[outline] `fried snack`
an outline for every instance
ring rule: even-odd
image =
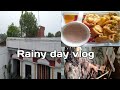
[[[91,35],[94,37],[98,35],[102,34],[103,30],[101,26],[99,25],[95,25],[92,29],[91,31]]]
[[[114,42],[114,39],[116,34],[112,34],[108,36],[108,39],[112,42]]]
[[[108,36],[109,34],[109,32],[103,29],[103,34],[104,36]]]
[[[106,42],[115,42],[115,40],[114,39],[116,34],[112,34],[107,36],[101,35],[99,35],[99,36],[95,38],[95,42],[101,43]]]
[[[113,34],[117,33],[117,31],[113,30],[113,25],[109,24],[106,25],[102,28],[108,32],[108,33]]]
[[[115,42],[119,42],[120,40],[120,29],[117,34],[115,36],[114,40]]]
[[[95,41],[96,42],[100,43],[103,42],[116,42],[120,41],[120,16],[117,15],[117,13],[110,13],[102,15],[94,14],[88,14],[86,15],[84,21],[83,19],[83,23],[84,23],[90,28],[91,34],[91,39],[92,37]]]
[[[88,14],[84,17],[86,18],[82,21],[90,27],[96,25],[97,22],[100,21],[100,16],[96,14]]]
[[[100,36],[96,38],[95,37],[95,42],[100,43],[105,42],[109,42],[108,37],[106,36]]]
[[[120,17],[118,16],[111,16],[112,19],[118,21],[120,21]]]
[[[99,22],[97,24],[101,26],[103,26],[106,21],[109,19],[105,17],[101,17]]]
[[[104,14],[106,15],[101,16],[107,19],[108,20],[112,19],[111,18],[109,14]]]
[[[104,14],[106,15],[101,16],[101,18],[99,22],[96,24],[103,26],[104,25],[106,21],[110,20],[111,18],[109,14]]]
[[[103,25],[112,24],[113,25],[117,25],[119,23],[115,20],[107,20],[107,21],[103,23]]]

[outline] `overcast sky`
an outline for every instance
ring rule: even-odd
[[[60,30],[61,28],[61,12],[59,11],[39,11],[39,14],[38,13],[38,11],[32,11],[38,20],[39,21],[39,23],[38,21],[39,25],[45,26],[45,34],[46,36],[48,32],[50,32],[54,33]],[[19,21],[21,13],[21,11],[0,11],[0,33],[6,33],[9,25],[13,22],[16,26],[19,26]],[[38,14],[39,16],[39,20],[38,18]]]

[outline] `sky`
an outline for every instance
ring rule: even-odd
[[[38,24],[41,25],[45,27],[45,35],[49,34],[47,33],[50,32],[55,34],[56,32],[61,30],[61,12],[59,11],[39,11],[39,13],[38,15],[38,11],[30,11],[33,12],[33,13],[37,19],[38,20]],[[0,11],[0,34],[2,33],[6,33],[8,29],[8,26],[12,23],[14,23],[14,25],[19,26],[19,20],[21,15],[21,11]],[[39,15],[39,17],[37,16]]]

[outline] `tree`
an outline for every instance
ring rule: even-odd
[[[55,37],[61,37],[61,32],[59,31],[55,33]]]
[[[36,19],[34,14],[31,12],[27,12],[26,10],[23,14],[23,10],[22,12],[19,23],[20,23],[21,31],[22,31],[21,34],[22,32],[26,34],[26,37],[36,37],[37,35],[38,30],[37,23],[37,19]]]
[[[8,26],[7,36],[10,37],[19,37],[20,35],[20,29],[12,23],[10,26]]]
[[[6,41],[7,35],[5,34],[0,34],[0,42],[2,42]]]
[[[47,37],[54,37],[54,34],[53,34],[49,32]]]

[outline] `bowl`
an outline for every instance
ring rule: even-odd
[[[72,47],[78,47],[83,45],[88,42],[88,41],[90,37],[90,29],[87,27],[89,26],[87,26],[83,23],[78,21],[75,21],[68,23],[63,26],[61,32],[61,41],[66,45]]]

